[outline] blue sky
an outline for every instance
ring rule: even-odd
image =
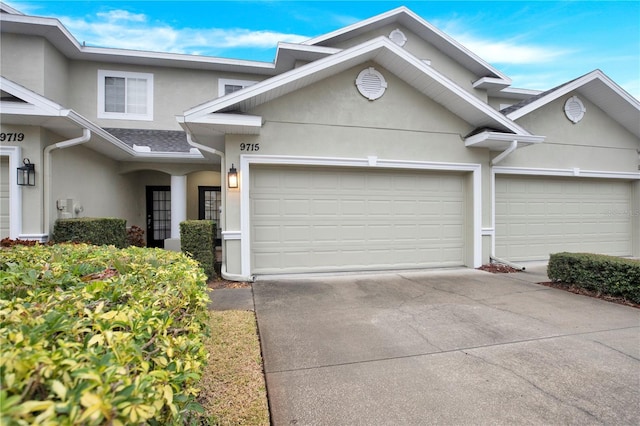
[[[79,42],[95,46],[193,54],[273,62],[277,41],[297,42],[323,34],[400,6],[404,5],[457,40],[510,77],[514,87],[545,90],[596,69],[601,69],[631,94],[640,100],[640,1],[432,1],[204,1],[23,1],[4,1],[25,14],[59,18]]]

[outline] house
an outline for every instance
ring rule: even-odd
[[[146,230],[149,246],[179,247],[179,223],[186,219],[211,219],[218,223],[223,275],[243,281],[260,274],[424,268],[460,266],[478,267],[493,257],[516,262],[547,259],[551,252],[585,251],[624,256],[640,256],[640,103],[598,69],[545,92],[510,87],[511,79],[404,6],[299,44],[280,43],[273,63],[81,46],[57,19],[28,16],[2,4],[0,139],[2,198],[1,237],[47,240],[56,219],[64,217],[119,217]],[[22,181],[32,167],[32,186]]]

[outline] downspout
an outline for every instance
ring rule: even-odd
[[[513,140],[507,149],[491,160],[491,166],[495,166],[518,148],[518,140]],[[490,262],[503,264],[511,267],[517,269],[524,271],[526,268],[520,265],[515,264],[503,259],[497,258],[493,252],[493,248],[490,257]],[[493,203],[494,213],[495,215],[495,198],[494,198]],[[493,237],[495,241],[495,230]],[[493,197],[496,197],[494,192]],[[495,228],[495,222],[494,224],[494,230]],[[492,243],[492,248],[494,245]]]
[[[77,145],[83,144],[89,141],[91,137],[91,131],[87,128],[83,128],[83,134],[79,137],[63,141],[45,147],[44,152],[44,180],[43,201],[44,203],[43,232],[50,236],[50,215],[51,193],[51,182],[52,178],[51,165],[51,152],[57,149],[63,149]]]
[[[227,230],[226,222],[227,220],[226,206],[227,190],[227,186],[224,178],[226,170],[226,166],[225,153],[210,147],[197,143],[193,138],[191,132],[187,130],[186,134],[189,145],[203,151],[219,156],[221,159],[221,174],[222,206],[221,204],[223,220],[222,218],[221,228],[223,232]],[[226,268],[226,248],[225,244],[222,244],[221,263],[221,274],[224,279],[235,281],[252,281],[251,277],[245,277],[241,275],[227,273]]]

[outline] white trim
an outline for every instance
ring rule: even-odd
[[[19,238],[20,234],[22,231],[22,189],[17,183],[17,176],[15,171],[21,163],[21,147],[17,146],[0,146],[0,156],[9,156],[9,238],[14,239]]]
[[[279,165],[306,165],[336,167],[370,167],[369,158],[316,157],[296,156],[277,156],[248,154],[240,156],[239,174],[240,202],[241,276],[249,276],[251,269],[250,256],[251,252],[250,241],[250,208],[249,190],[250,166],[258,164]],[[392,169],[471,172],[473,180],[473,206],[474,216],[472,221],[473,233],[473,267],[476,268],[482,265],[482,183],[481,164],[471,163],[456,163],[377,159],[375,167]]]
[[[49,239],[49,235],[47,234],[35,233],[37,234],[19,234],[18,238],[22,240],[39,241],[37,242],[43,243],[47,242]]]
[[[245,88],[254,85],[259,81],[251,80],[227,79],[220,78],[218,81],[218,96],[221,97],[226,95],[225,90],[226,86],[229,85],[240,86],[244,89]]]
[[[578,169],[574,168],[561,169],[541,168],[514,167],[504,166],[497,166],[492,168],[493,173],[498,174],[511,174],[522,175],[545,176],[562,176],[573,177],[608,178],[634,180],[640,180],[640,172],[599,171]],[[576,169],[579,172],[576,174]]]
[[[640,180],[640,172],[595,171],[587,170],[581,170],[576,168],[564,169],[536,168],[519,167],[495,166],[491,168],[490,176],[491,206],[491,225],[494,232],[492,237],[491,248],[491,255],[495,255],[495,250],[496,236],[495,232],[496,222],[496,200],[495,183],[497,174],[504,175],[511,175],[549,177],[563,177],[586,178],[616,179],[627,180]]]
[[[135,120],[144,121],[152,121],[154,114],[153,110],[154,98],[154,87],[153,74],[149,73],[143,73],[98,69],[98,86],[97,97],[97,117],[103,119]],[[106,77],[114,77],[128,79],[141,79],[146,81],[146,108],[147,112],[145,114],[109,112],[105,111],[105,83],[104,81]],[[128,91],[125,94],[125,106],[129,95]]]
[[[222,231],[222,239],[225,240],[240,240],[242,235],[241,231]]]

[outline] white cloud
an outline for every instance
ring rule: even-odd
[[[535,64],[552,62],[569,53],[567,50],[532,45],[522,44],[510,40],[501,41],[485,40],[472,37],[468,35],[459,35],[453,37],[467,48],[489,63],[502,64]]]
[[[214,28],[175,28],[162,22],[150,23],[144,14],[134,14],[124,10],[112,10],[108,12],[99,13],[93,19],[60,18],[63,23],[78,40],[91,46],[179,53],[196,53],[213,54],[225,49],[241,48],[274,48],[278,42],[302,42],[310,37],[302,35],[282,33],[264,30],[258,31],[239,28],[230,29]]]

